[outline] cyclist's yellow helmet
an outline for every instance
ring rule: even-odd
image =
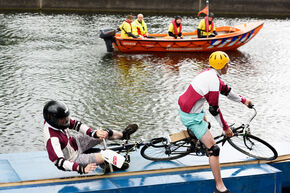
[[[219,70],[223,68],[230,60],[228,55],[224,52],[220,51],[216,51],[212,53],[209,58],[209,65],[215,69]]]

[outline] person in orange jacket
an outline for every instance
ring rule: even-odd
[[[213,12],[209,13],[208,18],[207,16],[203,19],[200,21],[197,31],[198,33],[198,38],[204,38],[211,37],[215,37],[217,34],[215,27],[214,20],[213,22],[214,18],[214,14],[212,13]]]
[[[168,35],[174,37],[176,40],[178,37],[182,39],[183,38],[182,33],[182,18],[180,16],[176,16],[175,19],[173,19],[169,26],[168,31]]]

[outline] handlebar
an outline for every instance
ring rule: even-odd
[[[253,115],[249,120],[247,124],[243,124],[239,127],[232,129],[233,132],[237,131],[241,129],[244,131],[245,128],[246,130],[249,126],[251,121],[255,118],[257,114],[257,110],[255,109],[253,104],[251,104],[248,106],[249,108],[254,110],[254,114]],[[216,143],[222,143],[223,146],[225,142],[225,141],[229,138],[224,135],[226,134],[222,134],[220,135],[215,137],[214,139],[219,141],[216,141]],[[223,139],[219,140],[218,139],[220,138],[223,137]],[[232,127],[234,124],[231,125],[231,126]]]
[[[250,104],[249,107],[249,108],[254,110],[254,114],[253,115],[249,120],[246,126],[248,127],[250,123],[255,117],[257,114],[257,112],[255,108],[254,109],[254,105]]]
[[[250,109],[254,108],[254,106],[252,103],[248,105],[248,108],[252,108]]]

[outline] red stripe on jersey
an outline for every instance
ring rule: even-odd
[[[219,78],[218,77],[219,81],[219,85],[220,83],[219,88],[219,89],[221,93],[227,93],[229,88],[230,87],[227,87],[225,83]]]
[[[219,91],[210,91],[204,96],[208,102],[210,106],[218,106],[219,102]]]
[[[90,127],[86,132],[87,135],[93,137],[91,135],[93,131]]]
[[[77,166],[78,168],[79,164],[75,162],[73,164],[72,170],[73,168],[73,171],[78,171]]]
[[[190,84],[186,91],[179,97],[178,103],[182,111],[186,113],[190,113],[191,110],[196,102],[202,98],[202,96],[194,90],[191,84]]]
[[[64,149],[66,146],[68,142],[68,139],[66,135],[60,130],[55,130],[49,127],[48,129],[49,129],[50,138],[53,137],[54,137],[58,138],[59,142],[61,145],[61,149]]]
[[[70,138],[69,142],[72,148],[76,151],[78,150],[77,142],[76,142],[75,138],[71,137]]]
[[[219,114],[223,127],[223,130],[227,130],[229,127],[227,123],[224,119],[221,112]]]
[[[48,153],[49,159],[53,162],[57,160],[58,158],[58,157],[54,150],[53,146],[51,142],[51,140],[50,138],[47,142],[46,147]]]
[[[242,98],[241,102],[244,104],[245,104],[246,100],[246,98]]]
[[[75,125],[76,121],[77,120],[71,119],[70,120],[70,124],[69,129],[73,129]]]

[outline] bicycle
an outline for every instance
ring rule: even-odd
[[[207,150],[203,144],[199,141],[189,129],[183,131],[169,136],[169,138],[161,137],[152,139],[142,147],[141,152],[142,157],[149,160],[156,161],[165,161],[177,159],[185,156],[189,154],[194,154],[198,156],[208,154]],[[257,112],[253,105],[250,108],[254,110],[254,114],[247,123],[235,128],[231,125],[230,127],[234,133],[233,137],[229,138],[222,134],[214,138],[217,144],[222,143],[223,146],[227,140],[229,144],[239,151],[251,157],[255,158],[259,160],[275,160],[278,156],[278,154],[274,147],[265,141],[251,134],[250,127],[250,123],[254,118],[256,116]]]
[[[131,142],[129,144],[129,140],[124,140],[123,142],[117,143],[110,143],[106,144],[106,147],[99,147],[101,146],[94,147],[84,152],[85,153],[87,154],[92,153],[97,153],[103,150],[107,149],[112,150],[118,153],[123,155],[125,157],[125,161],[128,162],[130,162],[130,157],[129,153],[133,151],[136,151],[142,146],[146,144],[142,140]]]

